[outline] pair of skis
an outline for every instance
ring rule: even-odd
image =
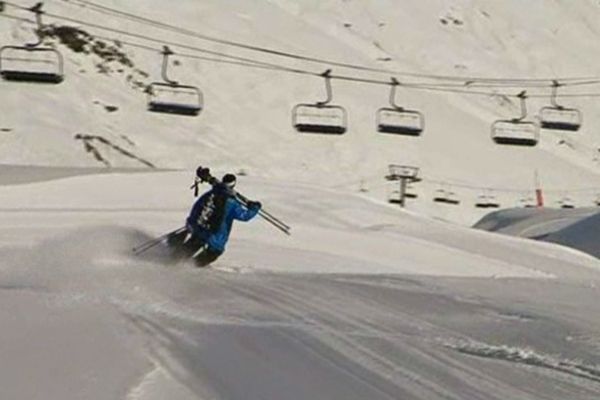
[[[197,168],[194,183],[190,188],[194,190],[194,194],[197,198],[199,189],[199,184],[206,182],[212,185],[223,185],[219,180],[210,174],[209,168],[205,168],[201,166]],[[133,248],[134,254],[138,255],[154,247],[167,239],[172,235],[176,235],[185,231],[187,227],[182,227],[167,233],[159,237],[143,243]],[[262,208],[259,211],[259,215],[266,221],[287,235],[291,235],[290,231],[291,227]],[[249,199],[231,188],[227,188],[232,196],[246,206],[251,202]]]
[[[137,246],[132,249],[132,250],[135,255],[138,255],[154,247],[162,242],[166,240],[172,235],[176,235],[182,233],[188,229],[184,226],[173,231],[167,233],[157,238],[152,239]]]

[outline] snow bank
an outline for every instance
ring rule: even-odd
[[[567,246],[583,251],[596,257],[600,258],[600,244],[598,239],[600,234],[600,214],[596,213],[588,217],[583,218],[566,227],[551,233],[541,239],[543,240]]]
[[[510,235],[531,238],[559,244],[585,252],[596,257],[600,257],[600,247],[597,240],[600,229],[600,215],[597,209],[586,208],[582,209],[520,209],[504,210],[492,213],[486,216],[474,225],[475,228]]]

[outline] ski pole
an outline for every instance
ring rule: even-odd
[[[292,235],[291,234],[289,230],[290,228],[280,224],[278,221],[272,219],[266,215],[259,212],[259,215],[266,221],[270,223],[275,227],[283,232],[288,235]]]
[[[268,222],[280,230],[288,235],[292,235],[289,231],[291,227],[262,209],[262,207],[259,211],[259,215]],[[239,193],[235,192],[236,197],[246,206],[248,206],[249,200],[245,197]]]
[[[261,209],[261,211],[259,212],[263,217],[267,217],[272,220],[289,230],[291,227],[279,219],[275,217],[271,214]]]
[[[291,227],[265,210],[261,208],[259,212],[263,218],[267,218],[280,225],[288,230],[292,228]],[[247,204],[250,200],[248,199],[244,196],[237,192],[235,192],[235,195],[243,202]]]
[[[259,211],[259,216],[260,216],[265,220],[270,223],[277,228],[281,230],[285,233],[289,235],[291,235],[289,231],[291,228],[277,219],[270,216],[270,214]]]
[[[167,233],[157,238],[152,239],[137,246],[131,250],[137,255],[138,255],[146,251],[160,243],[170,235],[175,234],[182,233],[187,227],[182,227]]]

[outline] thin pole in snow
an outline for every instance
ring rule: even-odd
[[[539,177],[538,171],[536,168],[534,171],[534,177],[535,183],[534,181],[535,186],[536,202],[536,206],[539,207],[543,207],[544,205],[543,193]]]

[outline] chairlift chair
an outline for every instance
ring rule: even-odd
[[[292,124],[297,131],[303,133],[332,134],[344,134],[347,129],[347,112],[343,107],[329,104],[332,99],[332,92],[330,80],[330,76],[331,70],[328,70],[321,74],[325,79],[327,98],[323,101],[317,102],[313,104],[307,103],[301,103],[294,106],[292,110]]]
[[[384,107],[379,109],[376,114],[377,130],[381,133],[385,133],[398,134],[412,136],[418,136],[424,131],[424,119],[423,114],[418,111],[405,109],[395,103],[396,89],[400,84],[395,78],[392,78],[389,100],[391,107]]]
[[[150,97],[148,104],[149,111],[183,115],[194,116],[198,115],[202,111],[203,97],[202,93],[197,87],[185,85],[173,85],[168,83],[154,82],[148,86]]]
[[[62,82],[64,78],[63,67],[63,59],[60,53],[56,50],[52,48],[40,48],[24,46],[3,46],[0,50],[0,74],[5,81],[57,84]]]
[[[534,208],[536,207],[536,203],[534,199],[530,197],[524,197],[519,200],[518,205],[519,207],[528,208]]]
[[[456,194],[456,193],[442,189],[438,189],[434,194],[433,201],[437,203],[441,203],[445,204],[456,205],[460,204],[460,201]]]
[[[488,204],[487,208],[500,208],[500,204],[496,199],[494,196],[488,196]]]
[[[579,130],[582,124],[582,115],[579,110],[572,108],[567,108],[558,104],[556,100],[557,94],[557,89],[561,86],[558,81],[553,81],[551,100],[551,106],[543,107],[540,111],[540,122],[542,128],[552,130],[577,131]]]
[[[475,206],[477,208],[487,208],[488,206],[488,200],[486,195],[479,195],[476,201]]]
[[[164,82],[152,82],[146,89],[148,96],[148,110],[152,112],[166,113],[170,114],[188,116],[196,116],[202,111],[204,104],[203,94],[198,87],[187,85],[182,85],[177,82],[170,79],[167,74],[168,64],[168,57],[174,53],[165,45],[162,52],[163,57],[162,72],[162,77]]]
[[[400,190],[396,190],[398,189],[392,191],[388,197],[388,202],[392,204],[401,204],[402,202],[400,196]],[[405,200],[408,199],[414,199],[418,198],[418,194],[416,192],[407,190],[405,193]]]
[[[0,76],[7,81],[37,83],[56,84],[61,83],[64,79],[64,63],[63,58],[60,52],[52,47],[41,46],[43,38],[39,37],[37,42],[33,43],[29,43],[22,46],[8,45],[0,48]],[[43,3],[39,3],[29,9],[36,14],[37,30],[42,32],[43,26],[41,18],[43,12],[41,9]]]
[[[560,206],[560,208],[565,209],[571,209],[575,208],[575,205],[571,198],[565,196],[558,202]]]
[[[400,191],[398,190],[394,190],[389,194],[388,199],[388,203],[393,204],[401,204],[402,202],[400,196]]]
[[[460,204],[460,200],[458,196],[455,192],[447,192],[447,197],[445,203],[452,205],[456,205]]]
[[[414,185],[410,184],[408,184],[406,188],[405,195],[406,198],[410,199],[414,199],[418,198],[418,194],[415,189]]]
[[[519,117],[507,120],[497,120],[492,125],[492,138],[495,143],[505,145],[534,146],[538,143],[539,135],[538,125],[534,122],[525,120],[527,116],[526,103],[526,94],[523,90],[518,96],[521,101],[521,116]]]
[[[581,112],[578,110],[570,108],[565,108],[561,106],[556,107],[548,106],[542,108],[540,112],[541,127],[545,129],[556,130],[572,131],[574,132],[580,129],[582,122]]]
[[[344,134],[347,129],[347,115],[345,110],[341,106],[318,104],[309,104],[305,103],[294,106],[293,111],[293,125],[298,132],[305,133],[340,134]]]
[[[495,197],[491,195],[479,195],[475,205],[476,208],[499,208],[500,204],[496,201]]]

